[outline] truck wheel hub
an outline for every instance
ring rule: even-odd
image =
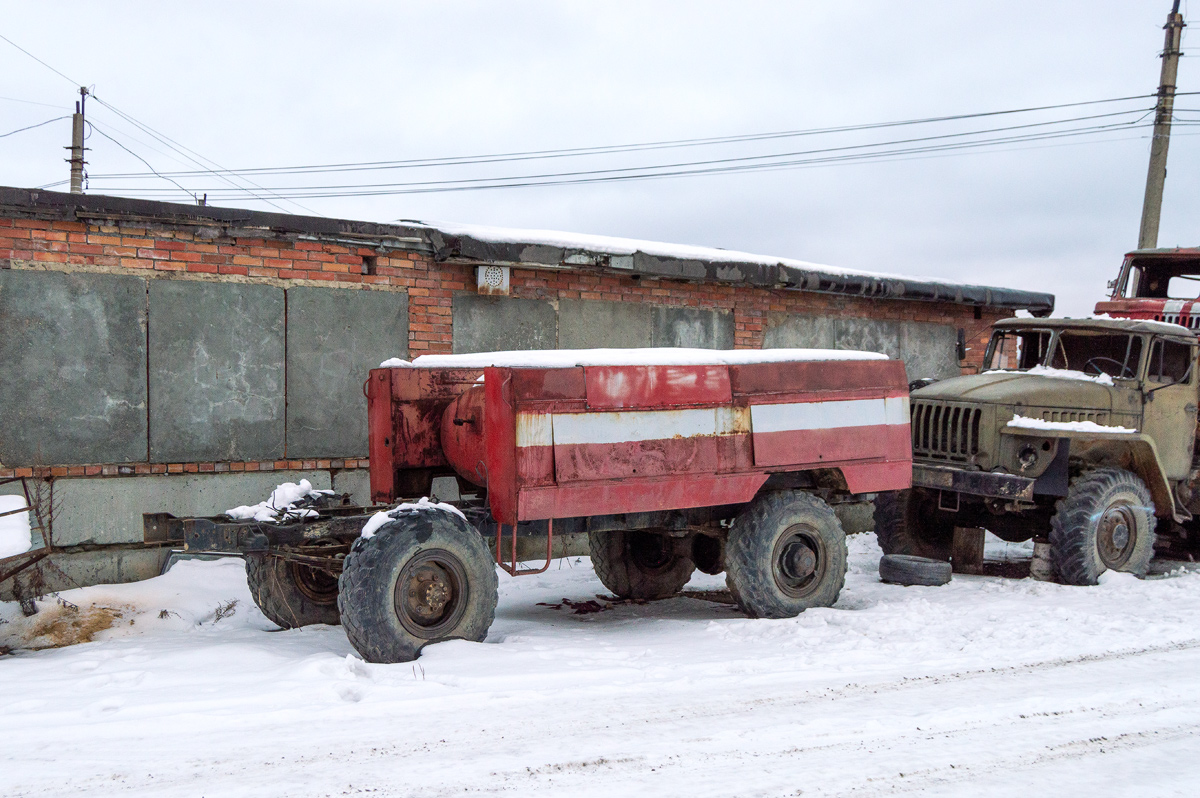
[[[460,562],[447,553],[444,557],[434,551],[420,554],[405,566],[396,584],[394,599],[398,620],[410,632],[426,639],[436,638],[451,631],[461,618],[465,607],[464,598],[466,575]]]
[[[803,542],[793,542],[785,548],[782,565],[787,576],[794,579],[803,579],[809,576],[815,571],[816,563],[816,553]]]
[[[819,586],[827,561],[822,545],[815,532],[802,523],[788,529],[778,538],[773,551],[772,567],[776,584],[784,594],[794,598],[804,598]]]
[[[1097,531],[1097,548],[1102,561],[1108,568],[1118,569],[1129,560],[1136,542],[1136,519],[1132,508],[1124,504],[1108,508],[1100,518]]]

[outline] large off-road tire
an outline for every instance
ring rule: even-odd
[[[245,555],[247,582],[255,603],[267,618],[286,630],[314,624],[336,625],[340,622],[337,603],[338,593],[338,578],[332,574],[274,556],[258,553]]]
[[[954,526],[952,522],[930,507],[919,492],[909,489],[897,491],[880,493],[876,496],[874,513],[875,531],[880,546],[885,554],[901,554],[950,561]]]
[[[833,510],[818,497],[800,492],[785,491],[760,495],[733,521],[726,546],[726,582],[737,604],[748,616],[756,618],[792,618],[807,608],[831,606],[835,602],[844,583],[847,560],[847,551],[844,532]]]
[[[686,545],[686,540],[646,531],[611,531],[607,532],[590,532],[588,536],[592,565],[602,584],[615,595],[621,598],[648,600],[666,598],[676,594],[689,580],[695,568]]]
[[[1145,575],[1154,551],[1156,519],[1152,499],[1144,482],[1132,473],[1120,468],[1106,467],[1086,472],[1072,480],[1067,496],[1056,503],[1057,511],[1051,520],[1050,555],[1056,574],[1063,583],[1073,585],[1096,585],[1101,574],[1110,569]]]
[[[357,538],[346,557],[339,585],[338,604],[346,634],[354,648],[369,662],[388,663],[412,661],[427,644],[452,639],[483,641],[494,618],[497,601],[497,578],[493,559],[478,531],[457,515],[440,511],[416,511],[383,525],[370,537]]]

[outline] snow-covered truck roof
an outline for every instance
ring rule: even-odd
[[[1017,318],[1000,320],[992,326],[997,330],[1022,329],[1038,328],[1043,329],[1106,330],[1114,332],[1141,333],[1176,336],[1185,339],[1194,338],[1194,333],[1184,326],[1161,321],[1119,318],[1091,317],[1093,318],[1065,318],[1027,319]]]
[[[497,367],[522,368],[570,368],[578,366],[737,365],[792,362],[886,360],[888,355],[871,352],[841,350],[785,348],[754,350],[716,350],[693,348],[639,348],[635,349],[591,349],[527,350],[445,355],[421,355],[410,362],[396,357],[382,362],[379,368],[406,367],[448,369],[463,369]]]

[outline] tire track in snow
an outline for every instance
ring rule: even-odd
[[[902,766],[889,775],[876,773],[833,786],[830,791],[807,783],[802,792],[807,795],[870,795],[903,794],[1062,761],[1080,759],[1200,736],[1200,724],[1187,723],[1164,727],[1103,734],[1093,733],[1100,721],[1110,725],[1123,721],[1142,720],[1159,712],[1180,708],[1177,699],[1152,704],[1133,698],[1125,701],[979,720],[972,718],[954,727],[931,730],[894,730],[884,735],[771,750],[758,735],[746,740],[746,749],[704,750],[695,755],[666,759],[643,756],[622,758],[616,751],[601,763],[606,778],[644,779],[648,772],[675,773],[684,778],[701,768],[712,780],[728,785],[756,761],[776,763],[808,759],[845,760],[847,755],[877,758],[886,753],[903,756],[907,749],[918,759],[923,749],[953,743],[956,750],[970,749],[975,757],[967,764],[949,764],[928,768]],[[879,684],[858,686],[794,700],[764,698],[721,713],[669,713],[672,722],[710,720],[717,715],[751,715],[748,705],[779,710],[783,705],[799,706],[817,701],[874,700],[874,696],[908,689],[937,690],[960,687],[974,677],[1007,680],[1034,672],[1045,675],[1071,667],[1123,662],[1150,655],[1167,655],[1200,649],[1200,641],[1193,640],[1136,649],[1060,658],[1035,663],[935,676],[906,678]],[[488,784],[456,782],[423,794],[446,795],[468,792],[555,792],[568,790],[586,792],[586,785],[572,783],[571,777],[588,775],[587,763],[563,762],[490,773]],[[1043,737],[1081,729],[1089,730],[1048,745],[1037,742],[1008,755],[999,755],[988,745],[994,741]],[[662,719],[633,716],[622,725],[634,729]],[[1018,694],[1028,686],[1015,683],[1009,688]],[[768,787],[761,794],[784,794]],[[573,735],[588,734],[576,726]],[[1093,689],[1103,696],[1103,683]],[[707,794],[692,787],[689,794]],[[418,794],[404,791],[389,794],[402,795]]]
[[[62,790],[85,788],[98,794],[188,794],[203,784],[205,793],[289,794],[274,778],[302,778],[310,787],[290,794],[340,793],[347,783],[370,788],[378,795],[426,795],[500,792],[589,791],[580,779],[597,779],[607,785],[632,780],[631,787],[651,789],[647,774],[675,774],[685,782],[699,770],[726,773],[725,785],[762,761],[797,765],[813,759],[852,761],[869,753],[871,760],[910,750],[920,758],[931,744],[987,752],[989,739],[1024,736],[1038,729],[1060,732],[1104,720],[1112,724],[1165,709],[1134,700],[982,720],[969,718],[935,731],[891,728],[851,740],[835,740],[831,732],[817,734],[809,742],[784,746],[763,737],[762,726],[794,733],[802,718],[828,718],[848,704],[878,701],[882,711],[905,696],[961,690],[969,686],[1012,682],[1005,690],[1018,693],[1030,686],[1025,683],[1092,667],[1126,663],[1154,656],[1170,658],[1200,649],[1200,638],[1163,644],[985,668],[812,689],[795,696],[762,695],[780,687],[776,678],[723,689],[724,706],[696,706],[696,684],[684,693],[668,687],[614,719],[611,708],[646,698],[644,685],[602,696],[571,695],[571,712],[558,713],[554,699],[542,701],[540,710],[515,723],[517,708],[529,712],[528,695],[491,700],[483,728],[460,726],[431,732],[444,739],[411,742],[411,747],[373,755],[363,750],[353,726],[329,728],[326,739],[288,748],[286,767],[223,750],[196,753],[151,777],[138,775],[139,767],[125,762],[116,783],[104,776],[60,781]],[[904,769],[905,777],[877,774],[834,785],[832,794],[890,794],[983,777],[1019,765],[1088,757],[1109,739],[1123,751],[1163,739],[1164,730],[1121,730],[1092,745],[1092,735],[1076,734],[1049,747],[1025,750],[1007,758],[978,759],[961,772],[949,766]],[[501,735],[506,750],[525,749],[527,766],[480,771],[479,754]],[[722,749],[697,733],[742,725],[744,740],[734,739]],[[644,753],[670,735],[678,735],[680,753],[672,758]],[[478,705],[479,693],[444,698],[450,717],[465,705]],[[400,701],[398,720],[434,709],[429,701],[407,707]],[[330,771],[356,774],[334,786],[325,774]],[[1174,736],[1196,737],[1196,727],[1175,726]],[[1092,690],[1092,698],[1109,696],[1101,682]],[[810,785],[805,794],[823,794]],[[265,737],[273,724],[262,724]],[[412,777],[413,787],[399,786]],[[649,743],[639,752],[638,740]]]

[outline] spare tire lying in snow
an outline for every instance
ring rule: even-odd
[[[881,557],[879,564],[879,571],[882,581],[902,585],[941,586],[951,581],[952,567],[950,562],[903,554],[886,554]]]

